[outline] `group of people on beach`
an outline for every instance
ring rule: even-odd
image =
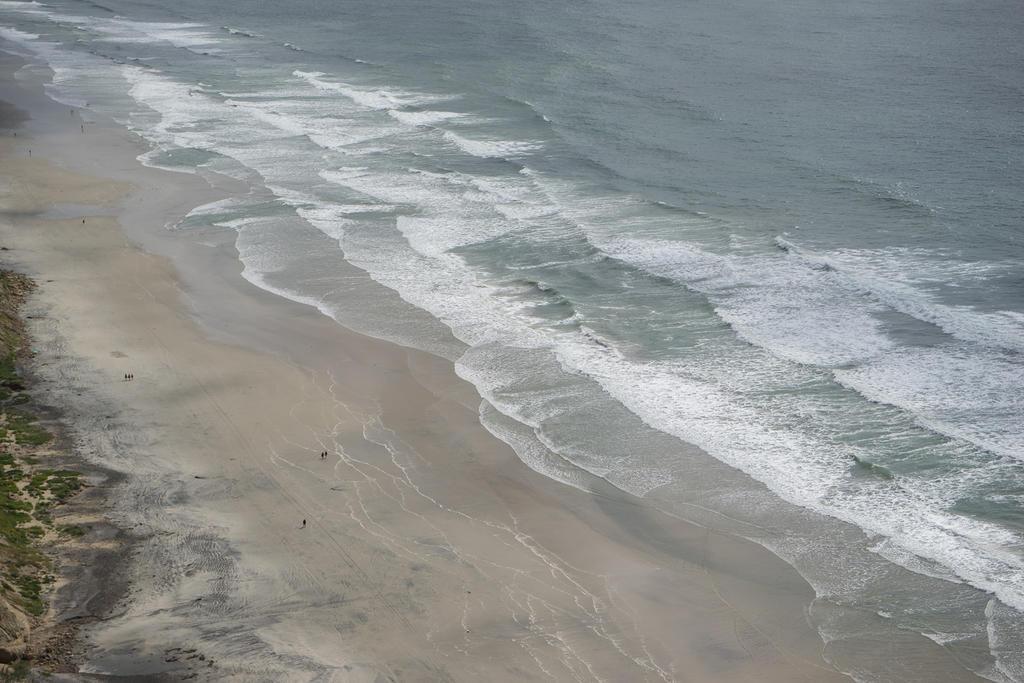
[[[125,373],[124,376],[124,381],[130,381],[134,379],[134,377],[133,373]]]

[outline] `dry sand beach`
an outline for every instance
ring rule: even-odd
[[[39,83],[11,77],[19,64],[6,58],[2,99],[30,118],[9,117],[2,144],[0,238],[5,264],[34,277],[40,286],[27,306],[37,354],[32,369],[37,400],[61,408],[78,456],[124,476],[109,492],[105,513],[130,539],[123,558],[128,590],[109,613],[81,630],[81,672],[139,679],[146,675],[216,680],[562,680],[823,681],[843,679],[823,658],[823,643],[803,617],[814,592],[789,566],[751,542],[664,516],[638,500],[592,481],[589,495],[536,474],[479,424],[480,398],[441,359],[348,332],[316,311],[257,290],[240,278],[230,230],[209,233],[198,248],[163,227],[192,207],[232,192],[229,180],[214,188],[198,176],[147,169],[135,160],[142,148],[122,129],[46,99]],[[72,582],[53,595],[57,621],[82,609]]]

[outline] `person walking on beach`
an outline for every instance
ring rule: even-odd
[[[305,528],[306,526],[306,519],[303,519],[302,521],[301,528]]]

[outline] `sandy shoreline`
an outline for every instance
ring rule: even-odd
[[[9,194],[0,229],[6,259],[41,282],[31,304],[40,398],[64,409],[81,456],[127,477],[109,501],[109,517],[137,539],[127,568],[131,591],[107,619],[84,628],[84,672],[134,677],[158,673],[222,680],[595,680],[845,680],[822,658],[823,643],[803,617],[814,592],[788,565],[753,543],[671,519],[612,489],[592,496],[535,474],[478,423],[479,398],[444,360],[351,333],[312,310],[262,292],[239,278],[231,231],[184,237],[162,229],[174,217],[233,190],[230,183],[211,189],[202,178],[144,168],[134,158],[141,151],[126,132],[44,98],[36,85],[23,83],[6,98],[31,115],[16,137],[4,139],[3,177],[24,182]]]

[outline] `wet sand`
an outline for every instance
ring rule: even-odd
[[[824,645],[803,616],[814,592],[787,564],[751,542],[665,516],[636,499],[593,480],[591,494],[559,484],[531,470],[479,424],[480,399],[445,360],[349,332],[313,309],[267,294],[243,281],[230,230],[184,235],[164,228],[191,208],[238,190],[231,182],[145,168],[134,158],[144,150],[126,131],[44,98],[38,83],[12,82],[6,74],[3,98],[32,117],[1,140],[0,240],[4,259],[41,284],[29,305],[39,399],[63,409],[80,456],[125,475],[108,503],[110,520],[138,539],[126,560],[131,589],[106,619],[84,628],[85,672],[133,677],[163,673],[217,680],[577,680],[812,681],[845,680],[820,656]]]

